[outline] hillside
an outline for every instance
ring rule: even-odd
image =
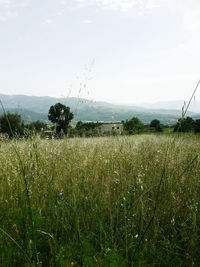
[[[36,120],[48,121],[47,115],[49,108],[52,105],[59,102],[66,105],[70,107],[75,116],[74,117],[74,123],[80,120],[85,121],[119,121],[132,118],[133,116],[137,117],[145,123],[149,123],[153,119],[159,119],[162,123],[167,124],[174,124],[180,116],[180,110],[169,109],[154,109],[146,108],[135,106],[117,105],[109,103],[103,102],[98,102],[85,99],[72,97],[70,98],[57,98],[45,96],[41,97],[34,96],[16,95],[6,95],[0,94],[0,98],[3,104],[4,108],[8,111],[13,112],[17,112],[22,115],[23,119],[28,122]],[[190,112],[187,114],[196,118],[200,118],[200,114]],[[4,111],[0,108],[0,114]]]
[[[177,110],[181,110],[183,106],[184,100],[181,100],[177,101],[164,101],[152,103],[144,103],[140,105],[143,107],[149,109],[161,109],[170,110],[174,109]],[[189,107],[189,111],[197,113],[200,113],[200,101],[196,101],[196,100],[191,102]]]

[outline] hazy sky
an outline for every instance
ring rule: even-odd
[[[103,100],[111,102],[126,103],[153,102],[167,100],[183,99],[187,100],[200,77],[200,0],[0,0],[0,93],[11,94],[62,96],[79,96],[94,100]],[[195,98],[200,99],[200,89]]]

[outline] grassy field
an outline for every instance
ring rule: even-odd
[[[54,140],[43,140],[37,139],[21,141],[0,142],[0,266],[101,266],[105,267],[142,266],[199,266],[200,260],[200,136],[190,135],[179,136],[171,135],[137,135],[139,136],[121,137]]]

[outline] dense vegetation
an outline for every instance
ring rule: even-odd
[[[192,132],[199,133],[200,131],[200,119],[194,120],[192,118],[188,116],[189,117],[179,119],[177,123],[174,128],[174,131],[177,132]]]
[[[50,121],[55,125],[45,123],[41,121],[34,121],[28,124],[24,123],[20,114],[16,113],[12,113],[6,112],[0,116],[0,133],[3,134],[0,138],[28,138],[38,134],[41,137],[45,137],[49,136],[59,138],[63,137],[64,135],[70,137],[95,136],[118,135],[128,135],[140,133],[155,132],[162,132],[164,127],[169,129],[169,126],[165,126],[161,124],[159,120],[155,119],[151,121],[150,125],[146,125],[136,117],[134,117],[129,120],[122,121],[123,127],[122,131],[118,131],[112,130],[103,132],[98,130],[98,127],[103,124],[99,122],[86,122],[78,121],[75,127],[71,127],[70,123],[74,115],[70,110],[70,108],[63,105],[59,103],[55,105],[50,107],[48,116]]]
[[[20,115],[16,113],[11,113],[7,112],[9,113],[5,113],[1,116],[0,117],[0,132],[4,134],[8,135],[9,138],[16,137],[14,136],[19,136],[23,135],[24,124],[22,120]]]
[[[0,163],[1,167],[0,178],[0,266],[119,266],[199,266],[200,258],[199,250],[200,244],[200,203],[199,199],[200,189],[200,140],[198,135],[139,135],[122,137],[50,140],[34,139],[0,142]]]
[[[163,132],[164,128],[172,129],[176,132],[189,132],[200,133],[200,119],[194,120],[188,116],[185,118],[180,118],[174,126],[163,125],[158,119],[154,119],[148,124],[144,124],[139,118],[135,117],[120,121],[123,125],[123,131],[113,131],[101,132],[97,129],[103,122],[86,122],[78,121],[75,127],[70,126],[70,123],[74,116],[74,115],[70,110],[70,108],[60,103],[58,103],[50,107],[48,116],[49,120],[55,125],[45,123],[41,121],[34,121],[28,124],[25,124],[20,114],[16,113],[4,112],[4,114],[0,116],[0,132],[10,138],[17,137],[30,137],[36,134],[45,137],[45,132],[51,132],[51,136],[58,137],[63,137],[64,135],[68,135],[68,137],[96,136],[115,135],[119,134],[124,135],[128,135],[141,133],[156,132]]]

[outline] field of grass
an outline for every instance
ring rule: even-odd
[[[31,140],[4,142],[0,143],[0,266],[88,266],[92,267],[155,266],[199,266],[200,260],[200,136],[190,135],[179,136],[171,135],[137,135],[126,137],[90,138],[55,140],[41,140],[36,138]]]

